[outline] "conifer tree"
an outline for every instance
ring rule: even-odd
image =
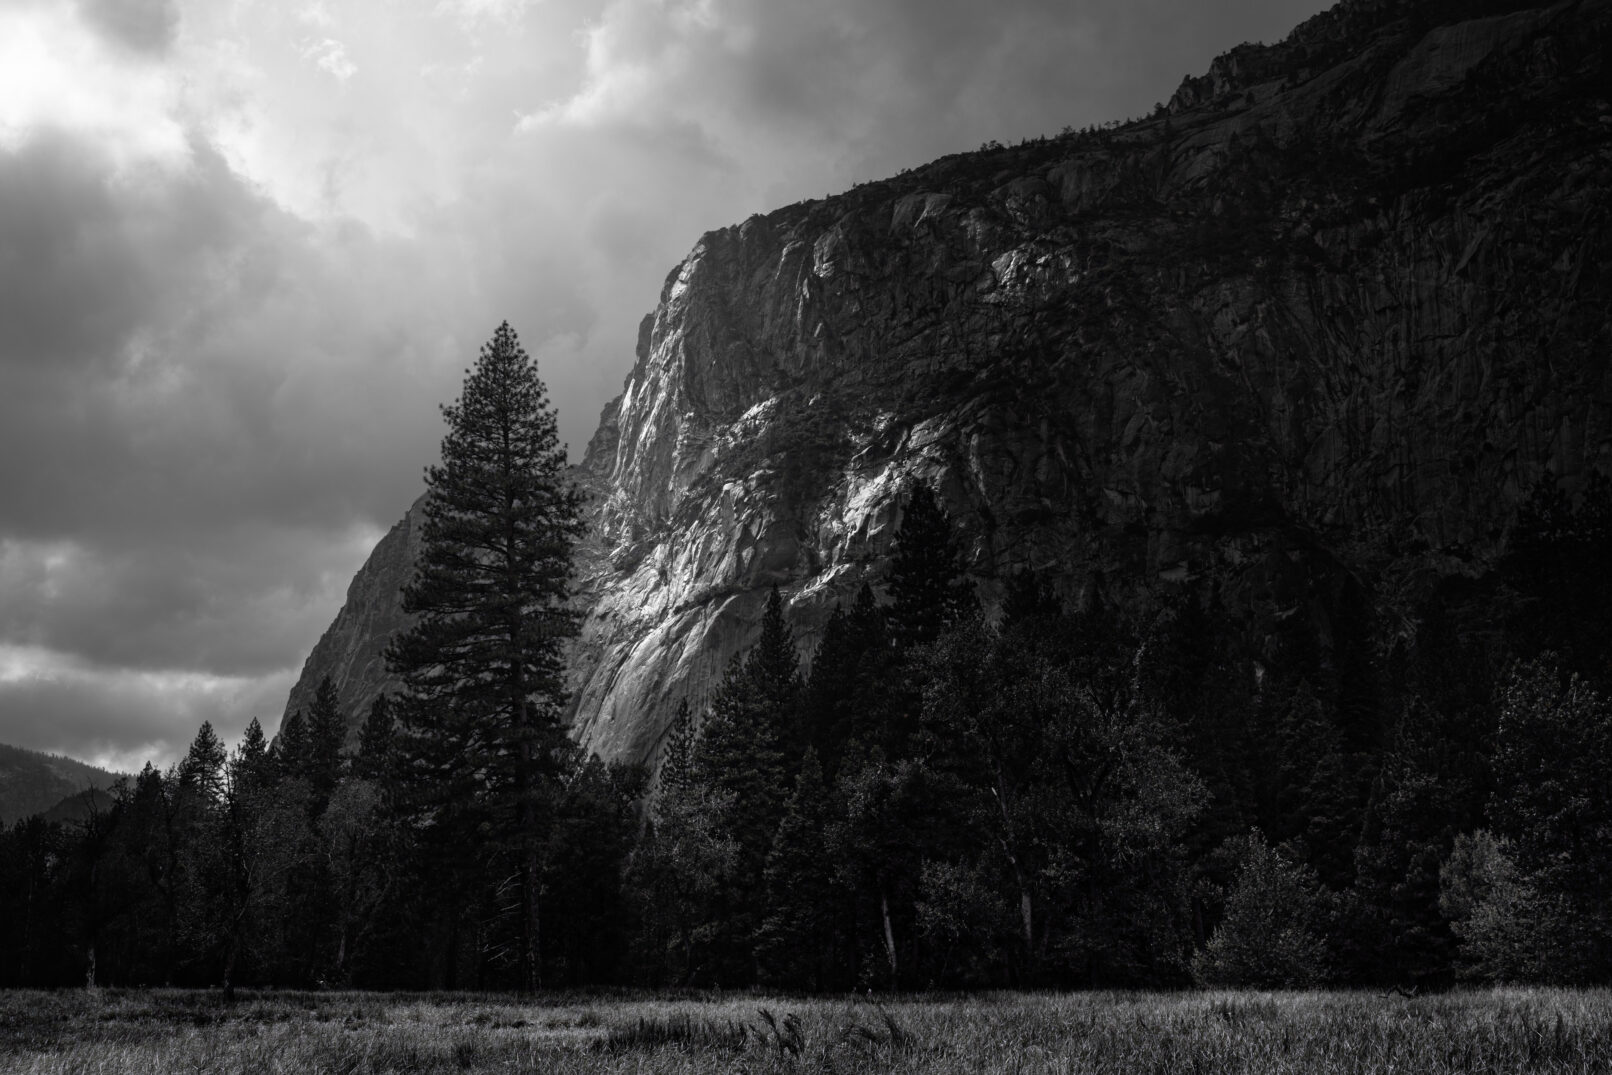
[[[188,750],[186,757],[180,764],[179,774],[181,787],[190,791],[200,793],[207,801],[216,802],[222,797],[224,787],[226,751],[213,729],[210,721],[204,721]]]
[[[442,443],[442,464],[428,468],[423,543],[414,580],[403,590],[403,608],[419,618],[388,650],[388,664],[405,685],[396,703],[400,720],[399,741],[426,828],[435,828],[436,847],[453,858],[484,842],[470,835],[489,831],[515,876],[513,959],[521,989],[540,986],[539,906],[544,817],[568,752],[561,720],[566,699],[560,643],[577,630],[578,614],[568,608],[573,546],[581,533],[581,494],[565,479],[566,453],[558,439],[556,419],[537,369],[506,321],[482,350],[458,401],[441,409],[449,430]]]
[[[854,643],[849,616],[837,604],[824,627],[822,637],[812,659],[810,673],[804,684],[801,707],[802,737],[808,750],[814,752],[831,780],[838,767],[840,755],[849,734],[849,703],[854,694],[859,653]]]
[[[387,694],[382,693],[375,698],[360,732],[358,752],[354,759],[355,774],[365,779],[379,779],[387,774],[394,736],[394,720]]]
[[[307,719],[309,738],[309,769],[307,774],[314,794],[314,814],[321,813],[340,779],[342,768],[342,749],[345,739],[345,721],[339,707],[337,691],[329,675],[322,677]]]
[[[711,968],[702,965],[704,954],[718,927],[718,903],[733,880],[738,856],[736,845],[726,828],[733,794],[706,787],[696,769],[698,732],[685,698],[680,704],[657,774],[656,792],[628,879],[639,900],[639,956],[653,981],[668,980],[686,985]]]
[[[714,698],[694,752],[694,781],[724,805],[720,815],[720,826],[732,840],[737,852],[735,882],[722,893],[726,906],[719,908],[721,936],[714,938],[718,972],[726,981],[753,976],[754,968],[749,955],[761,892],[762,870],[784,800],[786,773],[783,749],[775,726],[770,719],[763,695],[742,656],[735,653]]]
[[[965,620],[977,607],[972,588],[964,573],[964,567],[949,518],[928,485],[915,484],[906,501],[887,578],[887,589],[892,602],[889,612],[890,629],[898,647],[906,648],[931,643],[948,627]]]
[[[270,752],[280,779],[306,778],[311,759],[312,749],[311,737],[307,722],[301,710],[297,710],[285,719]]]
[[[792,633],[783,616],[781,597],[775,588],[769,596],[759,641],[745,658],[735,653],[718,690],[695,751],[695,777],[712,787],[733,792],[735,803],[733,826],[745,861],[757,882],[789,789],[788,748],[795,736],[795,713],[800,691],[800,678]]]
[[[692,777],[691,770],[696,731],[687,698],[682,698],[670,727],[657,774],[657,792],[663,796],[679,792],[688,786]]]
[[[877,601],[870,586],[864,581],[848,616],[849,646],[855,655],[855,669],[851,679],[851,695],[842,702],[842,725],[846,735],[839,752],[842,758],[853,752],[864,754],[876,745],[884,745],[888,751],[896,745],[895,729],[901,724],[900,716],[913,703],[900,667],[902,655],[895,647],[886,611]],[[829,754],[820,755],[827,772]],[[836,765],[831,768],[837,781],[840,766]]]
[[[1362,839],[1355,850],[1356,870],[1348,935],[1339,939],[1344,958],[1356,964],[1355,977],[1363,981],[1405,985],[1419,983],[1453,964],[1455,939],[1439,908],[1441,865],[1453,846],[1454,832],[1440,783],[1405,759],[1395,758],[1384,769],[1378,794],[1368,812]]]
[[[838,898],[825,839],[831,818],[828,791],[815,752],[808,748],[766,861],[764,883],[766,912],[757,935],[758,956],[769,983],[785,987],[818,990],[831,986],[838,953],[834,931]]]
[[[239,778],[255,788],[263,787],[272,781],[272,765],[265,736],[258,720],[255,716],[249,722],[234,762]]]
[[[1205,984],[1221,986],[1298,988],[1315,984],[1325,976],[1326,947],[1317,930],[1322,892],[1312,869],[1291,862],[1265,842],[1263,835],[1256,829],[1248,839],[1246,857],[1227,902],[1225,917],[1206,948],[1193,959],[1194,974]]]
[[[148,761],[136,778],[129,801],[128,817],[131,855],[138,859],[144,878],[156,895],[160,933],[159,951],[155,966],[162,984],[173,985],[174,960],[178,957],[178,911],[181,853],[181,817],[171,770],[168,779]]]
[[[793,771],[804,748],[798,712],[802,683],[793,632],[784,615],[781,595],[775,585],[770,591],[762,622],[761,635],[746,660],[746,671],[754,686],[763,709],[763,719],[772,726],[772,732],[782,753],[786,769]]]

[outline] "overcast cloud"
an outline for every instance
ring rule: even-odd
[[[480,343],[507,317],[539,361],[575,455],[630,366],[638,319],[653,306],[663,276],[705,230],[960,150],[1142,113],[1232,44],[1279,37],[1323,5],[1312,0],[813,0],[308,0],[0,0],[0,741],[126,768],[173,761],[205,718],[233,741],[254,714],[273,732],[287,690],[370,547],[412,502],[442,434],[437,404],[451,400]]]

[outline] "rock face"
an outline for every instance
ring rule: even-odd
[[[917,480],[936,486],[963,534],[987,609],[1008,572],[1027,565],[1052,573],[1069,601],[1102,597],[1143,616],[1184,591],[1214,589],[1246,621],[1252,646],[1279,620],[1305,615],[1325,639],[1340,589],[1365,594],[1380,615],[1399,616],[1439,577],[1482,572],[1500,551],[1518,500],[1549,468],[1573,489],[1590,469],[1612,469],[1612,219],[1612,121],[1606,53],[1612,0],[1537,5],[1356,0],[1313,18],[1278,46],[1243,46],[1183,85],[1164,112],[1128,125],[967,154],[705,235],[667,279],[620,397],[608,407],[575,477],[594,497],[578,599],[589,613],[572,655],[574,729],[606,758],[651,759],[680,698],[707,699],[729,656],[753,641],[768,588],[779,586],[806,652],[833,606],[880,577],[905,487]],[[374,656],[399,621],[393,592],[406,577],[417,507],[378,547],[310,662],[292,706],[328,671],[354,710],[383,685]]]
[[[290,694],[284,714],[311,709],[317,687],[325,675],[331,677],[348,718],[348,741],[352,745],[376,695],[397,689],[385,667],[384,653],[391,636],[408,625],[410,619],[401,608],[401,587],[412,578],[414,563],[420,551],[424,498],[423,494],[410,508],[407,514],[382,538],[350,584],[343,607],[314,648]]]

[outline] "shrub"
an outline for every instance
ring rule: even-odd
[[[1313,985],[1325,978],[1325,945],[1315,928],[1320,906],[1320,887],[1311,868],[1291,862],[1267,844],[1257,829],[1248,839],[1248,850],[1226,904],[1225,916],[1205,948],[1193,958],[1193,975],[1204,985],[1243,987],[1294,988]]]

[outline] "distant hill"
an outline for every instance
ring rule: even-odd
[[[89,788],[65,798],[41,813],[46,822],[65,824],[85,821],[93,814],[106,814],[115,802],[113,795],[98,788]]]
[[[91,788],[104,792],[119,778],[117,774],[68,758],[0,744],[0,824],[8,825],[22,818],[41,813],[60,814],[55,821],[81,816],[82,804],[76,813],[64,800],[80,797]]]

